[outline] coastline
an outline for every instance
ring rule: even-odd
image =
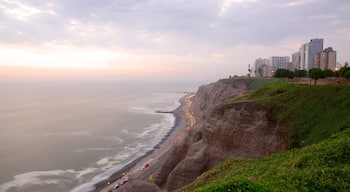
[[[123,174],[128,173],[135,172],[139,172],[138,174],[131,174],[134,176],[130,179],[135,179],[144,180],[148,178],[152,175],[154,171],[160,168],[161,162],[158,162],[156,164],[152,164],[146,171],[140,172],[138,168],[143,166],[141,165],[151,159],[153,160],[157,158],[157,162],[161,157],[163,160],[163,164],[165,161],[165,157],[167,153],[175,143],[174,142],[176,137],[181,130],[185,129],[186,125],[186,119],[183,113],[184,109],[187,104],[186,101],[190,94],[188,93],[180,98],[180,106],[175,109],[172,113],[175,118],[175,122],[166,135],[161,139],[159,143],[150,150],[143,155],[131,161],[124,166],[120,169],[115,172],[107,179],[100,181],[94,185],[95,189],[90,192],[100,192],[109,191],[116,183],[122,176]]]

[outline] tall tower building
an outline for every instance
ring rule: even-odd
[[[310,42],[308,42],[302,45],[300,49],[300,65],[301,69],[308,70],[309,70],[315,67],[314,65],[315,61],[315,55],[320,53],[323,49],[323,39],[319,39],[318,38],[314,39],[311,39]]]
[[[323,39],[319,39],[315,38],[317,39],[311,39],[309,43],[308,44],[309,53],[308,51],[309,62],[309,66],[308,70],[314,68],[315,59],[315,55],[321,53],[323,49]]]
[[[319,53],[315,55],[314,60],[314,68],[321,68],[320,65],[321,53]]]
[[[333,70],[334,71],[336,67],[336,51],[334,51],[332,47],[328,47],[320,53],[320,68],[324,70],[327,69]]]
[[[292,56],[292,66],[293,70],[297,69],[297,70],[301,69],[300,62],[300,52],[295,52],[297,53],[293,53]]]
[[[305,70],[306,68],[306,64],[307,56],[306,58],[307,43],[306,44],[302,44],[300,50],[300,68],[301,70]]]

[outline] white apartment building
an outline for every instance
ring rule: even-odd
[[[288,63],[290,63],[290,57],[288,56],[272,56],[270,59],[270,65],[272,66],[272,70],[275,71],[278,69],[288,69]]]
[[[272,71],[271,67],[269,63],[269,59],[265,59],[259,58],[260,59],[256,59],[254,67],[255,76],[258,77],[268,77],[272,76]]]

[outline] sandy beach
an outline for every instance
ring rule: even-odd
[[[166,161],[169,154],[170,150],[174,145],[182,140],[186,136],[188,131],[196,122],[196,121],[193,115],[193,110],[191,106],[191,99],[195,94],[188,94],[180,99],[181,104],[173,113],[175,116],[176,120],[174,125],[167,135],[150,151],[144,155],[136,159],[125,166],[121,169],[115,172],[111,177],[96,184],[94,192],[105,192],[116,191],[112,188],[117,184],[122,188],[135,180],[152,181],[156,175],[159,170]]]

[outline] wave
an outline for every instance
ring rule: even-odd
[[[14,176],[12,181],[0,185],[0,191],[36,191],[35,188],[44,188],[48,191],[66,191],[70,189],[74,192],[86,191],[90,191],[94,189],[94,185],[99,182],[111,176],[116,170],[120,169],[124,166],[130,162],[125,162],[126,158],[127,159],[133,158],[129,161],[132,161],[141,154],[146,145],[141,143],[135,143],[137,144],[126,146],[124,147],[122,152],[118,154],[109,157],[105,157],[96,161],[94,165],[80,170],[69,169],[63,170],[35,171],[21,174]],[[105,150],[104,147],[96,150]],[[137,154],[135,157],[135,153]]]
[[[136,113],[149,114],[154,114],[156,113],[155,110],[145,107],[137,106],[131,106],[133,107],[129,107],[129,110],[132,112]]]
[[[14,188],[20,190],[26,187],[36,185],[41,185],[54,184],[61,183],[63,179],[64,180],[68,183],[71,179],[77,172],[72,169],[67,169],[69,170],[63,170],[41,171],[36,171],[22,174],[14,176],[14,179],[11,181],[0,185],[0,191],[7,191]]]
[[[75,150],[76,153],[83,153],[89,151],[112,151],[116,149],[117,148],[113,148],[105,147],[106,148],[100,147],[91,147],[93,148],[88,148]]]
[[[142,132],[136,135],[136,137],[141,138],[143,138],[147,136],[151,136],[157,139],[154,140],[158,140],[162,137],[174,126],[175,122],[175,116],[172,114],[163,114],[164,116],[160,123],[156,123],[152,124],[148,127],[144,128]]]

